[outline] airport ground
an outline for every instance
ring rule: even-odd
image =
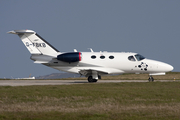
[[[83,77],[79,78],[68,78],[64,79],[48,80],[22,80],[18,79],[14,80],[10,79],[10,80],[1,79],[0,82],[0,86],[21,86],[38,85],[64,85],[79,84],[83,84],[88,83],[87,78]],[[106,76],[102,76],[102,80],[98,80],[97,84],[98,83],[112,83],[129,82],[148,82],[148,74],[124,74],[122,75]],[[165,75],[153,76],[155,80],[155,82],[171,82],[180,80],[180,73],[178,72],[170,72]]]
[[[0,86],[26,86],[41,85],[66,85],[81,84],[86,84],[89,82],[86,80],[0,80]],[[147,80],[100,80],[96,83],[94,84],[103,83],[115,83],[130,82],[150,82]],[[153,82],[171,82],[178,81],[180,82],[179,80],[156,80]]]
[[[180,91],[180,84],[179,80],[168,79],[168,80],[159,81],[153,82],[141,82],[142,80],[132,80],[129,82],[120,80],[124,82],[115,82],[119,80],[112,80],[112,82],[107,82],[110,80],[101,80],[105,82],[101,82],[99,79],[98,83],[89,83],[85,80],[78,81],[76,84],[66,85],[41,85],[19,86],[14,85],[10,86],[0,86],[0,120],[7,120],[11,119],[16,120],[27,119],[35,119],[39,120],[43,119],[50,120],[60,120],[58,119],[66,120],[108,120],[130,120],[141,119],[150,120],[154,119],[163,120],[170,120],[168,119],[179,120],[180,118],[180,99],[179,95]],[[66,80],[68,82],[77,80]],[[30,81],[28,80],[22,80],[25,81]]]

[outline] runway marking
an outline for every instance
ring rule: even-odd
[[[85,84],[89,82],[86,80],[0,80],[0,86],[25,86],[40,85],[65,85],[80,84]],[[113,83],[128,82],[150,82],[147,80],[98,80],[97,84],[98,83]],[[155,82],[175,82],[172,80],[155,80]],[[177,79],[176,81],[178,81]]]

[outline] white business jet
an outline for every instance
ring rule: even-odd
[[[75,48],[74,52],[63,52],[65,53],[60,52],[41,37],[34,31],[30,30],[14,30],[7,33],[16,34],[20,37],[20,38],[31,54],[31,59],[35,61],[34,63],[39,63],[58,70],[68,72],[77,73],[81,75],[85,76],[88,78],[88,82],[97,82],[98,78],[100,80],[102,75],[114,74],[133,73],[139,74],[140,73],[148,73],[149,75],[149,81],[154,81],[152,75],[165,75],[165,73],[173,70],[173,66],[170,65],[165,63],[153,60],[148,59],[139,54],[135,53],[133,53],[127,52],[129,53],[121,52],[95,52],[90,48],[91,52],[78,52]]]

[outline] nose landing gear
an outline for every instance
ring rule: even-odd
[[[153,82],[154,80],[155,79],[151,76],[149,76],[149,80],[148,78],[149,82]]]

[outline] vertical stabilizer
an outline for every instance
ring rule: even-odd
[[[13,31],[7,32],[13,34],[17,34],[20,38],[24,44],[31,54],[39,54],[50,55],[55,54],[60,51],[58,51],[58,50],[51,45],[45,40],[41,37],[35,32],[31,30],[15,30]]]

